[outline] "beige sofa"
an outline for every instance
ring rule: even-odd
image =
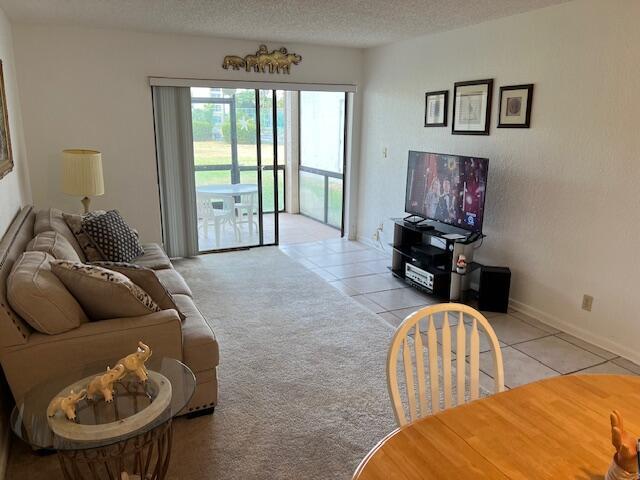
[[[23,208],[13,221],[0,243],[0,362],[15,400],[19,401],[33,386],[69,369],[116,359],[128,354],[140,338],[152,347],[155,355],[179,359],[189,366],[196,376],[197,386],[192,399],[182,413],[193,416],[212,412],[217,402],[217,368],[219,357],[218,345],[214,334],[193,302],[190,289],[180,274],[175,270],[163,250],[156,244],[143,244],[145,254],[134,263],[154,269],[160,281],[172,296],[184,319],[174,310],[166,310],[132,318],[117,318],[84,323],[72,330],[57,335],[48,335],[35,331],[13,311],[7,300],[7,279],[14,263],[21,255],[32,238],[41,232],[55,231],[66,238],[84,262],[85,256],[59,210],[43,210],[35,213],[31,206]]]

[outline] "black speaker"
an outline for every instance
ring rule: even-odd
[[[482,266],[480,273],[478,304],[478,309],[482,311],[489,311],[506,313],[508,308],[511,273],[508,267]]]

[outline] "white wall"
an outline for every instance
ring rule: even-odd
[[[369,50],[365,56],[365,72],[358,233],[363,238],[370,238],[378,224],[384,220],[386,241],[393,235],[388,218],[403,214],[408,149],[489,157],[490,161],[485,224],[486,240],[477,255],[487,263],[511,266],[513,304],[575,334],[639,361],[640,307],[638,292],[640,264],[636,246],[640,238],[640,137],[638,125],[640,63],[638,59],[640,3],[634,0],[580,0],[474,26]],[[452,136],[449,128],[424,128],[424,92],[434,90],[452,89],[455,81],[495,78],[491,136]],[[535,82],[531,129],[496,129],[499,86]],[[580,309],[583,292],[595,295],[592,313]],[[389,147],[389,159],[381,155],[384,146]]]
[[[0,181],[0,238],[20,207],[30,202],[31,198],[28,177],[28,172],[18,88],[14,60],[14,51],[11,25],[4,13],[0,8],[0,59],[2,60],[9,118],[9,123],[14,163],[14,169]]]
[[[31,202],[28,178],[28,173],[18,89],[16,78],[13,47],[12,28],[3,10],[0,8],[0,57],[2,61],[9,119],[9,124],[14,162],[14,169],[0,180],[0,237],[4,234],[11,221],[22,206]],[[0,390],[0,478],[4,478],[9,447],[9,437],[8,412],[13,404],[2,379]]]
[[[303,55],[303,62],[291,69],[291,75],[272,75],[227,71],[220,68],[225,54],[243,55],[257,49],[258,42],[181,35],[136,33],[111,30],[14,25],[19,80],[23,94],[22,99],[26,140],[29,145],[29,155],[35,204],[40,207],[55,206],[65,209],[80,209],[79,199],[66,196],[59,191],[59,157],[61,149],[82,146],[96,148],[103,153],[106,195],[94,199],[94,208],[117,208],[140,232],[145,241],[159,241],[161,237],[151,97],[148,76],[213,79],[269,80],[316,83],[361,83],[362,50],[305,45],[287,44],[288,50]],[[281,45],[267,42],[270,49]]]

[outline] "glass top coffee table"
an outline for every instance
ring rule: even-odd
[[[122,472],[138,475],[143,479],[159,480],[165,478],[169,462],[171,446],[171,421],[189,402],[194,392],[196,384],[195,376],[187,366],[175,359],[151,357],[145,364],[151,379],[143,384],[133,374],[115,383],[113,402],[107,403],[102,399],[96,400],[84,399],[77,404],[75,423],[60,415],[50,418],[47,413],[48,406],[53,398],[68,390],[69,386],[87,377],[96,376],[105,372],[107,365],[113,365],[117,359],[87,366],[57,377],[34,388],[13,409],[10,421],[13,432],[35,449],[57,451],[65,479],[109,479],[120,480]],[[53,433],[52,420],[64,428],[64,433]],[[166,394],[170,390],[170,399],[165,395],[163,403],[159,405],[160,389]],[[99,432],[94,437],[85,435],[85,430]],[[147,419],[146,413],[154,411]],[[67,436],[66,429],[73,433]]]

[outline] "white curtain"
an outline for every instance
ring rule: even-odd
[[[195,181],[193,167],[193,142],[191,116],[191,101],[190,88],[182,87],[152,86],[153,97],[157,162],[161,205],[163,240],[165,249],[170,257],[190,257],[198,254],[197,216],[195,194]]]

